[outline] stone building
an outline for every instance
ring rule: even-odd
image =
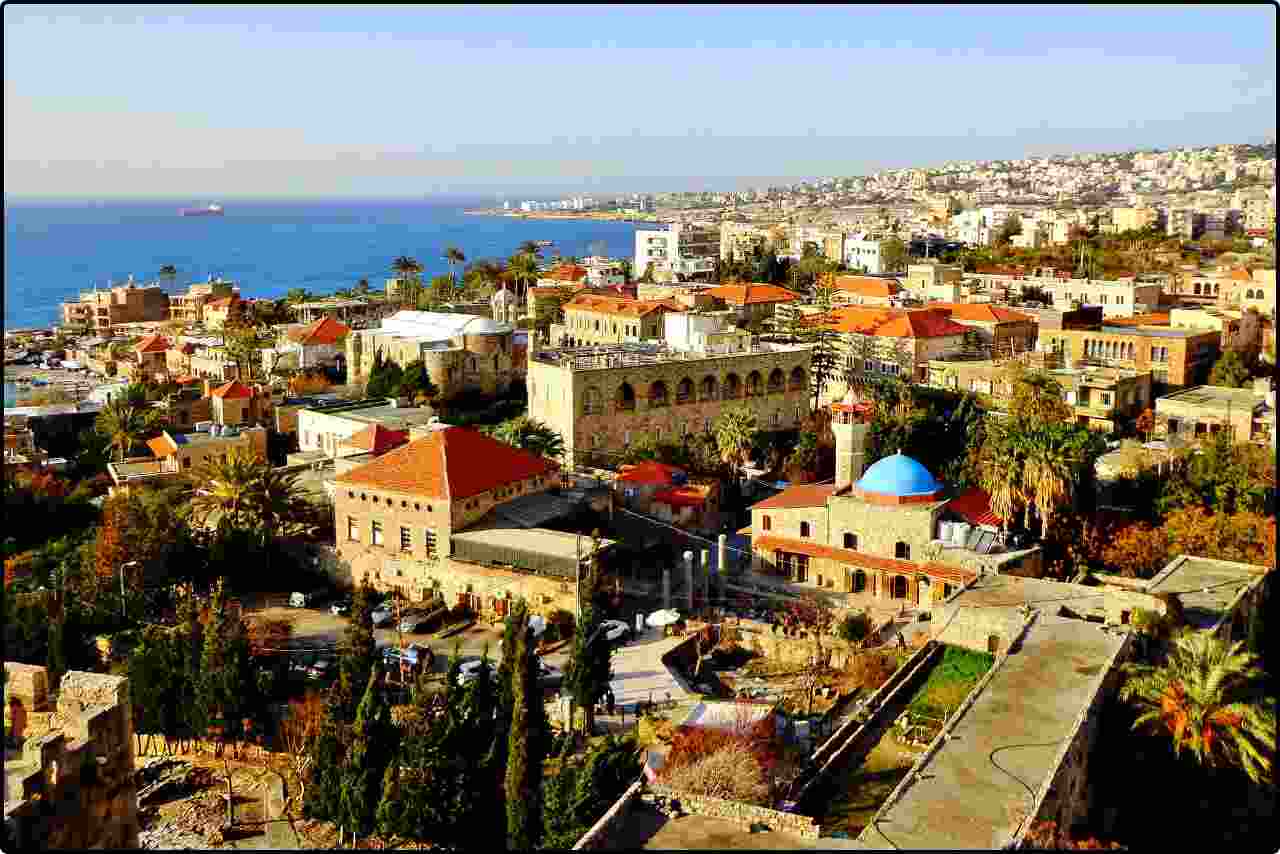
[[[426,573],[454,552],[453,535],[478,523],[498,507],[520,497],[540,494],[558,483],[558,464],[464,428],[435,425],[427,429],[410,431],[411,441],[335,478],[335,505],[338,557],[349,564],[357,578],[367,571],[378,589],[396,588],[417,601],[426,597],[431,589]],[[387,570],[384,557],[398,561],[395,570]]]
[[[1150,371],[1154,385],[1180,387],[1204,382],[1220,352],[1220,333],[1215,331],[1186,330],[1151,326],[1127,327],[1105,325],[1095,330],[1063,329],[1042,334],[1037,347],[1043,351],[1058,353],[1069,366],[1085,363],[1127,368],[1141,372]]]
[[[278,327],[278,338],[274,347],[261,350],[263,375],[270,375],[273,370],[291,370],[304,371],[319,368],[335,368],[341,370],[345,361],[344,342],[351,331],[350,327],[325,314],[317,320],[307,324]]]
[[[683,311],[684,307],[672,301],[644,301],[585,293],[579,293],[563,304],[564,323],[551,325],[550,337],[553,342],[562,342],[568,347],[641,341],[659,339],[663,334],[663,318],[667,312]]]
[[[167,378],[167,353],[170,348],[170,342],[161,335],[151,335],[146,337],[133,347],[137,361],[135,370],[139,379],[158,380],[162,381]]]
[[[137,848],[139,827],[134,769],[134,733],[128,678],[76,671],[65,673],[57,693],[57,708],[50,708],[47,673],[44,667],[5,662],[5,712],[12,741],[5,748],[5,827],[17,850],[49,850],[69,848]]]
[[[211,274],[207,282],[190,284],[185,294],[174,294],[169,296],[169,320],[186,325],[201,325],[204,321],[204,306],[212,300],[231,296],[238,291],[233,282],[219,278],[215,280]]]
[[[383,319],[380,328],[353,331],[346,338],[347,382],[367,381],[377,353],[403,367],[413,361],[422,360],[432,381],[444,399],[466,392],[494,395],[503,394],[524,372],[524,362],[516,359],[512,325],[476,315],[405,310]]]
[[[528,380],[529,415],[553,428],[565,441],[566,460],[576,464],[591,459],[592,451],[600,455],[616,454],[643,437],[673,441],[688,433],[711,432],[715,419],[726,409],[744,405],[755,414],[761,430],[787,429],[799,426],[809,410],[809,348],[802,345],[756,344],[745,352],[717,353],[673,350],[655,346],[534,351],[530,356]]]
[[[205,303],[203,309],[203,325],[210,330],[219,330],[230,324],[240,321],[245,315],[249,307],[236,293],[230,295],[211,299]]]
[[[176,480],[188,474],[191,470],[212,458],[223,456],[235,449],[245,450],[262,459],[267,458],[267,429],[263,427],[228,427],[199,425],[195,431],[186,433],[164,431],[161,435],[148,441],[147,446],[154,458],[136,458],[108,464],[107,468],[114,484],[113,489],[127,488],[134,483]]]
[[[930,303],[929,308],[946,311],[953,322],[973,329],[978,342],[993,353],[1009,355],[1029,351],[1035,348],[1038,331],[1037,319],[1030,315],[991,304],[973,303],[938,303]]]
[[[758,331],[766,321],[772,321],[779,305],[794,303],[801,299],[800,295],[781,287],[769,284],[726,284],[706,291],[709,296],[738,313],[738,324],[750,330]]]
[[[833,310],[829,315],[825,326],[839,333],[836,344],[837,363],[867,375],[900,376],[916,381],[927,378],[927,367],[930,360],[962,349],[966,336],[973,330],[951,321],[946,312],[929,309],[903,310],[863,307],[847,307]],[[821,399],[824,404],[839,398],[844,392],[830,382]]]
[[[169,298],[158,284],[136,286],[131,275],[127,283],[110,287],[106,289],[81,292],[77,301],[62,303],[62,321],[64,326],[83,329],[101,334],[109,334],[116,324],[162,321],[169,319]]]
[[[1245,441],[1276,448],[1274,390],[1237,389],[1213,386],[1197,386],[1160,397],[1156,400],[1154,437],[1168,439],[1176,437],[1188,442],[1223,429],[1229,429],[1237,441]]]

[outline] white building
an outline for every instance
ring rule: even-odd
[[[844,263],[850,270],[861,270],[868,274],[876,275],[884,273],[882,246],[883,241],[865,239],[862,235],[858,235],[853,239],[846,239],[844,249]]]
[[[953,215],[951,223],[957,239],[969,245],[985,246],[990,244],[992,237],[992,232],[987,219],[982,210],[976,209],[969,209]]]
[[[714,273],[719,252],[720,234],[718,228],[679,223],[674,223],[664,229],[640,229],[635,232],[636,245],[634,275],[639,279],[652,263],[655,281],[676,281],[709,280]]]

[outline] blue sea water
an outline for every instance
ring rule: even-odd
[[[634,253],[634,224],[585,220],[537,220],[467,215],[462,210],[493,205],[491,200],[462,199],[416,201],[229,201],[222,217],[179,217],[177,202],[135,201],[89,203],[5,201],[4,320],[6,328],[52,325],[60,319],[60,303],[107,281],[153,280],[162,264],[178,268],[177,291],[212,274],[236,281],[245,297],[277,297],[298,286],[319,294],[350,287],[364,277],[377,289],[393,274],[389,264],[400,255],[414,256],[424,267],[424,277],[449,272],[442,253],[449,244],[461,248],[469,260],[507,257],[525,240],[550,240],[563,256],[586,256],[596,247],[614,258]]]

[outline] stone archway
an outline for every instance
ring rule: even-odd
[[[890,586],[891,599],[903,599],[907,598],[909,585],[906,577],[901,575],[896,575],[891,579]]]

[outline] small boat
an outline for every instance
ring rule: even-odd
[[[222,216],[224,212],[223,207],[219,204],[213,203],[204,207],[190,208],[184,208],[179,211],[180,215],[184,217],[193,216]]]
[[[553,246],[553,242],[548,240],[542,240],[538,241],[535,241],[534,245],[538,247],[548,247]]]

